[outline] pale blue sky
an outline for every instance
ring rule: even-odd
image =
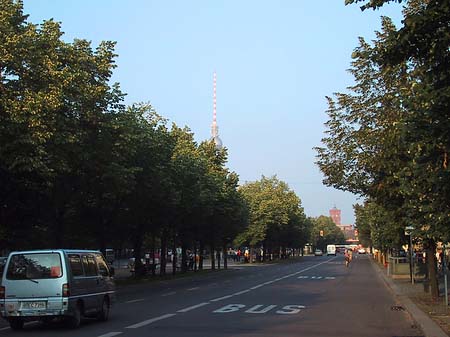
[[[228,167],[239,174],[241,182],[258,180],[263,175],[270,176],[275,174],[292,188],[301,199],[307,216],[328,215],[328,210],[334,206],[342,210],[342,223],[354,223],[352,204],[361,200],[352,195],[322,185],[323,176],[315,164],[315,152],[312,148],[319,145],[325,129],[323,123],[327,121],[325,96],[341,90],[352,84],[352,78],[346,71],[350,65],[352,51],[358,44],[358,36],[371,40],[380,26],[380,15],[394,17],[399,25],[401,6],[392,4],[379,11],[361,12],[358,5],[344,6],[344,0],[205,0],[201,1],[101,0],[24,0],[24,9],[33,24],[51,18],[62,23],[63,37],[67,42],[79,37],[90,40],[95,48],[101,40],[116,40],[117,66],[113,78],[127,95],[125,103],[150,102],[161,115],[181,126],[188,125],[200,141],[209,138],[212,119],[212,94],[213,72],[217,72],[217,117],[220,137],[229,151]]]

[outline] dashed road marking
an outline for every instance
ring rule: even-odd
[[[142,327],[153,323],[157,321],[158,321],[175,316],[177,314],[166,314],[164,315],[146,320],[132,325],[125,327],[128,329],[134,329]]]
[[[124,333],[122,332],[109,332],[111,333],[104,334],[97,337],[111,337],[116,336]]]
[[[336,277],[326,276],[327,277],[321,276],[307,276],[304,275],[296,277],[299,279],[304,279],[321,280],[321,279],[328,280],[332,280],[336,279]]]
[[[174,291],[172,292],[167,293],[160,295],[164,297],[169,296],[175,295],[177,293]]]
[[[146,299],[141,298],[143,299],[138,299],[126,301],[125,303],[134,303],[143,301]]]
[[[227,299],[234,296],[232,293],[231,295],[227,295],[222,297],[210,300],[211,302],[215,302],[220,301],[226,299]]]
[[[179,313],[184,313],[198,308],[206,305],[211,304],[208,302],[204,302],[193,306],[182,309],[177,311]]]

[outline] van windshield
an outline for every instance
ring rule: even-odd
[[[18,254],[12,255],[9,264],[8,263],[6,278],[14,280],[26,280],[58,278],[62,276],[62,272],[60,255],[56,253],[31,253],[29,254]]]

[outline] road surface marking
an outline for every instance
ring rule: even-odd
[[[188,291],[192,291],[197,290],[200,288],[198,287],[195,287],[187,289]]]
[[[206,305],[211,304],[208,302],[204,302],[193,306],[182,309],[177,311],[179,313],[184,313],[198,308]]]
[[[249,288],[253,290],[261,287],[265,285],[261,284],[258,284],[260,285],[257,285],[253,287]]]
[[[98,336],[99,337],[111,337],[119,335],[123,333],[124,332],[112,332]]]
[[[276,307],[278,306],[276,305],[269,305],[262,309],[263,310],[257,310],[264,306],[265,305],[256,305],[251,308],[245,311],[246,313],[261,314],[267,313],[267,312]]]
[[[277,305],[273,305],[259,304],[254,306],[242,312],[252,314],[264,314],[279,306]],[[296,314],[300,313],[302,309],[305,309],[306,307],[302,305],[286,305],[275,311],[276,314],[287,315],[292,314]],[[229,304],[215,310],[211,313],[216,313],[223,314],[237,312],[247,307],[245,304]]]
[[[315,280],[325,279],[326,280],[333,280],[337,278],[335,277],[331,277],[315,276],[299,276],[296,278],[301,279],[307,279],[309,278]]]
[[[171,296],[176,294],[176,292],[174,291],[172,292],[167,293],[160,295],[164,297],[167,296]]]
[[[236,296],[252,291],[249,289],[245,290],[232,294],[234,295],[232,296]]]
[[[134,303],[144,301],[146,300],[142,298],[143,299],[137,299],[124,302],[126,303]]]
[[[234,296],[232,293],[231,295],[229,295],[222,297],[211,300],[209,301],[214,302],[220,301],[224,299],[227,299]]]
[[[125,327],[128,329],[134,329],[142,327],[153,323],[157,321],[158,321],[175,316],[177,314],[166,314],[161,316],[146,320],[136,324]]]
[[[0,331],[7,330],[11,328],[9,327],[3,327],[5,328],[0,328]]]

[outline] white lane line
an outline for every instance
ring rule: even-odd
[[[197,290],[200,288],[198,287],[195,287],[187,289],[188,291],[192,291]]]
[[[177,313],[184,313],[198,308],[209,304],[209,302],[204,302],[193,306],[182,309],[177,311]]]
[[[146,320],[136,324],[125,327],[125,328],[130,329],[134,329],[142,327],[153,323],[157,321],[158,321],[175,316],[177,314],[167,314],[161,316]]]
[[[253,287],[249,288],[253,290],[264,286],[263,284],[258,284],[260,285],[257,285]]]
[[[99,337],[111,337],[119,335],[123,333],[124,332],[112,332],[98,336]]]
[[[214,299],[210,300],[211,302],[215,302],[219,301],[233,297],[233,293],[232,295],[229,295]]]
[[[175,295],[177,293],[174,291],[172,292],[167,293],[160,295],[164,297],[169,296]]]
[[[237,296],[242,294],[247,293],[251,291],[250,289],[246,289],[248,290],[244,290],[233,294],[233,296]]]
[[[5,328],[0,328],[0,331],[2,331],[10,329],[10,327],[3,327]]]
[[[126,303],[134,303],[143,301],[146,299],[141,298],[143,299],[137,299],[124,302]]]

